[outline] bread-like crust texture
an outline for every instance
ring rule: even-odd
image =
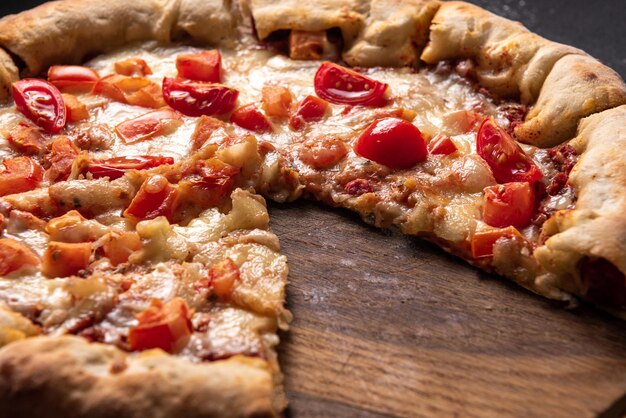
[[[26,65],[24,75],[37,75],[53,64],[66,63],[80,63],[87,56],[135,41],[148,40],[169,41],[173,20],[176,16],[178,0],[109,0],[105,1],[83,0],[67,0],[47,3],[17,15],[8,16],[0,20],[0,45],[24,61]]]
[[[408,66],[414,66],[418,64],[420,50],[425,45],[431,20],[439,5],[439,1],[423,0],[372,0],[368,17],[356,41],[343,55],[344,60],[351,66],[362,66],[366,67],[379,66],[393,67]]]
[[[19,80],[19,71],[13,60],[6,51],[0,49],[0,103],[6,102],[12,97],[11,88],[12,83]]]
[[[209,417],[275,417],[276,412],[272,402],[272,375],[269,364],[262,359],[238,356],[223,361],[195,364],[185,359],[168,355],[158,349],[136,354],[127,354],[112,346],[88,342],[80,337],[63,336],[59,337],[34,337],[11,344],[0,350],[0,418],[41,417],[55,418],[102,417],[134,418]]]
[[[580,119],[595,113],[618,106],[626,103],[626,86],[617,73],[613,70],[588,56],[574,55],[568,55],[557,61],[544,83],[537,101],[526,117],[526,121],[515,129],[516,136],[520,141],[533,144],[542,147],[547,147],[557,145],[574,137]]]
[[[544,224],[544,233],[549,236],[545,244],[535,250],[535,257],[551,275],[538,280],[556,280],[559,286],[575,294],[583,295],[586,286],[579,279],[578,262],[585,257],[606,259],[626,275],[626,153],[622,152],[626,149],[626,105],[593,115],[582,120],[576,138],[570,142],[580,155],[580,159],[570,174],[569,183],[573,188],[578,198],[574,209],[559,211]]]
[[[221,0],[181,0],[179,5],[177,18],[174,25],[173,34],[173,39],[184,38],[184,34],[195,40],[212,45],[219,44],[226,40],[234,37],[236,21],[231,11],[227,6],[228,2]]]
[[[350,45],[365,23],[365,20],[370,1],[366,0],[319,0],[312,3],[299,0],[284,0],[280,1],[270,0],[249,0],[249,7],[253,17],[257,33],[261,40],[265,39],[273,32],[283,29],[309,31],[321,31],[336,27],[340,28],[345,42]]]

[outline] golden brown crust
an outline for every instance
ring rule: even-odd
[[[273,386],[270,366],[264,359],[236,356],[224,361],[197,364],[154,350],[135,355],[127,354],[112,346],[90,343],[79,337],[65,336],[61,337],[34,337],[8,345],[0,351],[0,418],[34,417],[38,416],[71,418],[86,417],[94,418],[115,416],[120,418],[211,417],[273,417],[277,415],[273,400]]]
[[[626,86],[617,73],[589,56],[575,55],[568,55],[556,62],[544,83],[537,101],[526,117],[526,121],[515,129],[516,136],[520,141],[533,144],[542,147],[554,146],[570,139],[574,136],[580,119],[595,113],[621,105],[626,103]]]
[[[7,102],[11,97],[11,84],[19,79],[19,72],[17,67],[8,53],[0,48],[0,103]]]
[[[173,35],[174,39],[188,36],[195,40],[209,44],[214,45],[234,36],[236,22],[233,15],[226,5],[229,3],[221,0],[181,0],[178,8],[178,12],[173,31]]]
[[[41,73],[50,65],[60,63],[79,63],[87,56],[113,48],[133,41],[150,40],[169,41],[171,29],[178,1],[174,0],[138,0],[134,1],[118,0],[99,1],[89,0],[67,0],[47,3],[31,10],[15,15],[8,16],[0,20],[0,45],[24,61],[26,65],[25,74],[34,75]]]
[[[583,258],[606,259],[626,275],[626,193],[626,155],[623,151],[626,147],[626,105],[585,118],[581,121],[577,137],[569,143],[582,155],[569,177],[569,182],[578,196],[575,208],[561,211],[547,221],[544,227],[544,233],[549,237],[545,243],[535,251],[535,257],[550,274],[538,278],[539,282],[554,282],[562,288],[579,295],[584,295],[586,288],[579,275],[579,263]]]

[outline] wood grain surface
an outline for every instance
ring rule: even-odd
[[[286,205],[270,204],[272,227],[281,240],[282,250],[289,260],[288,306],[295,315],[291,330],[283,335],[280,351],[290,405],[288,415],[294,418],[313,417],[376,417],[383,416],[428,417],[564,417],[623,416],[625,399],[619,400],[626,392],[626,328],[624,322],[589,307],[568,310],[494,276],[482,273],[424,241],[368,227],[352,214],[307,202]]]

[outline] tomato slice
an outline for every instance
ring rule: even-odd
[[[43,169],[39,163],[29,157],[21,156],[3,160],[4,170],[0,172],[0,196],[32,190],[36,188],[43,178]]]
[[[12,93],[16,107],[23,115],[46,131],[52,133],[57,133],[66,125],[66,111],[64,102],[60,92],[55,86],[43,80],[37,79],[22,79],[12,84]]]
[[[168,182],[166,178],[160,175],[154,175],[144,182],[126,210],[122,213],[126,217],[137,221],[149,219],[153,219],[160,216],[165,216],[170,222],[174,222],[173,218],[175,205],[178,199],[178,190]]]
[[[428,145],[428,149],[431,154],[442,155],[448,155],[453,153],[457,151],[457,147],[450,137],[443,135],[438,135],[430,141]]]
[[[324,100],[314,96],[309,95],[299,103],[295,111],[289,119],[289,125],[294,130],[301,130],[305,123],[319,121],[323,119],[328,113],[330,108],[329,103]]]
[[[170,353],[177,352],[185,346],[192,333],[192,325],[190,319],[190,313],[187,303],[181,298],[177,297],[166,303],[155,299],[148,308],[137,316],[139,324],[129,330],[128,341],[133,351],[138,351],[155,348],[159,348]]]
[[[21,122],[13,128],[9,133],[7,140],[12,147],[23,154],[42,154],[46,148],[46,139],[40,129],[23,122]]]
[[[121,177],[129,170],[143,170],[153,168],[161,165],[174,163],[174,159],[170,157],[158,156],[151,156],[141,155],[139,156],[127,156],[117,157],[101,160],[97,160],[91,163],[87,169],[88,172],[92,174],[93,178],[97,178],[108,177],[111,181]]]
[[[484,222],[491,226],[503,228],[509,226],[514,226],[517,228],[522,228],[530,222],[532,216],[535,200],[533,187],[528,182],[514,182],[488,187],[484,189],[483,211],[483,218]]]
[[[87,92],[91,90],[100,78],[99,74],[94,70],[88,67],[73,65],[56,65],[50,67],[48,71],[48,81],[54,85],[59,89],[63,91],[80,92]]]
[[[66,108],[67,122],[76,122],[90,118],[89,112],[87,106],[82,102],[75,96],[70,94],[63,93],[62,95]]]
[[[209,283],[213,290],[213,292],[221,301],[228,301],[231,297],[236,283],[240,278],[240,271],[237,265],[230,258],[226,258],[210,267],[208,274],[209,278]]]
[[[178,72],[178,76],[182,78],[193,80],[217,83],[221,83],[221,73],[222,69],[221,60],[221,53],[217,50],[209,50],[194,54],[182,54],[177,56],[176,61],[176,67]]]
[[[115,62],[114,67],[116,73],[127,76],[139,76],[141,77],[152,74],[152,70],[146,62],[146,61],[140,58],[128,58],[128,59],[120,61]]]
[[[180,81],[166,76],[163,81],[163,96],[166,102],[169,106],[185,115],[196,117],[203,115],[209,116],[225,114],[230,112],[234,109],[239,93],[237,90],[223,85],[203,83],[190,81]]]
[[[213,133],[221,129],[225,129],[228,125],[224,122],[218,119],[212,117],[206,116],[201,116],[197,123],[196,127],[191,137],[192,149],[196,150],[200,148],[212,137]]]
[[[89,264],[92,251],[92,242],[82,243],[75,243],[55,242],[53,241],[49,243],[47,248],[43,255],[42,272],[45,276],[52,278],[57,277],[66,277],[78,274],[80,270],[86,269]]]
[[[167,108],[150,112],[119,124],[115,127],[115,131],[126,144],[129,144],[148,139],[160,134],[165,134],[172,131],[182,124],[182,118],[176,111]]]
[[[70,139],[66,136],[60,136],[52,142],[51,150],[48,156],[50,166],[46,171],[44,175],[45,179],[51,182],[58,181],[62,181],[67,179],[71,173],[73,163],[79,153],[78,149]]]
[[[255,105],[251,104],[239,108],[233,112],[230,118],[230,122],[235,124],[245,129],[258,133],[269,133],[273,132],[273,128],[269,121],[264,114],[260,112]]]
[[[369,125],[358,137],[353,147],[356,154],[363,157],[388,167],[397,169],[408,168],[426,159],[428,154],[423,136],[417,127],[403,119],[393,118],[384,118],[376,121]]]
[[[493,248],[496,242],[501,238],[516,238],[523,239],[523,238],[517,229],[510,225],[509,227],[500,229],[482,231],[474,233],[472,237],[471,245],[472,257],[477,258],[489,257],[493,256]]]
[[[5,276],[26,266],[36,266],[40,264],[39,258],[33,250],[32,250],[24,244],[11,238],[2,238],[0,241],[0,276]]]
[[[292,99],[292,94],[288,88],[279,86],[265,86],[262,90],[262,104],[264,112],[270,117],[276,117],[280,118],[289,116]]]
[[[336,64],[326,61],[319,68],[316,73],[314,80],[315,91],[318,96],[332,103],[338,104],[359,105],[375,107],[385,106],[388,102],[386,95],[388,89],[388,85],[365,76],[354,71]]]
[[[216,158],[212,158],[208,160],[199,162],[197,169],[198,173],[187,177],[179,182],[179,186],[180,194],[201,208],[205,208],[217,205],[224,197],[232,191],[235,183],[235,178],[240,171],[240,168],[227,164]]]
[[[516,142],[505,130],[498,126],[493,118],[487,118],[482,123],[477,134],[477,152],[489,165],[493,173],[495,178],[499,183],[516,182],[521,182],[525,181],[531,183],[541,179],[543,175],[540,170]]]
[[[99,80],[94,87],[93,94],[100,94],[118,102],[125,103],[132,105],[158,109],[165,105],[162,95],[161,87],[156,83],[144,77],[131,77],[118,74],[111,74]]]

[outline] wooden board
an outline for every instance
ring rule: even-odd
[[[619,398],[626,394],[626,328],[623,322],[587,306],[570,311],[492,275],[484,274],[421,240],[368,227],[349,212],[330,209],[307,202],[286,205],[270,204],[272,227],[281,240],[282,250],[289,258],[290,278],[287,302],[295,317],[290,331],[282,335],[280,353],[290,405],[288,415],[295,418],[312,417],[447,416],[489,417],[493,416],[556,417],[621,416],[626,409]]]

